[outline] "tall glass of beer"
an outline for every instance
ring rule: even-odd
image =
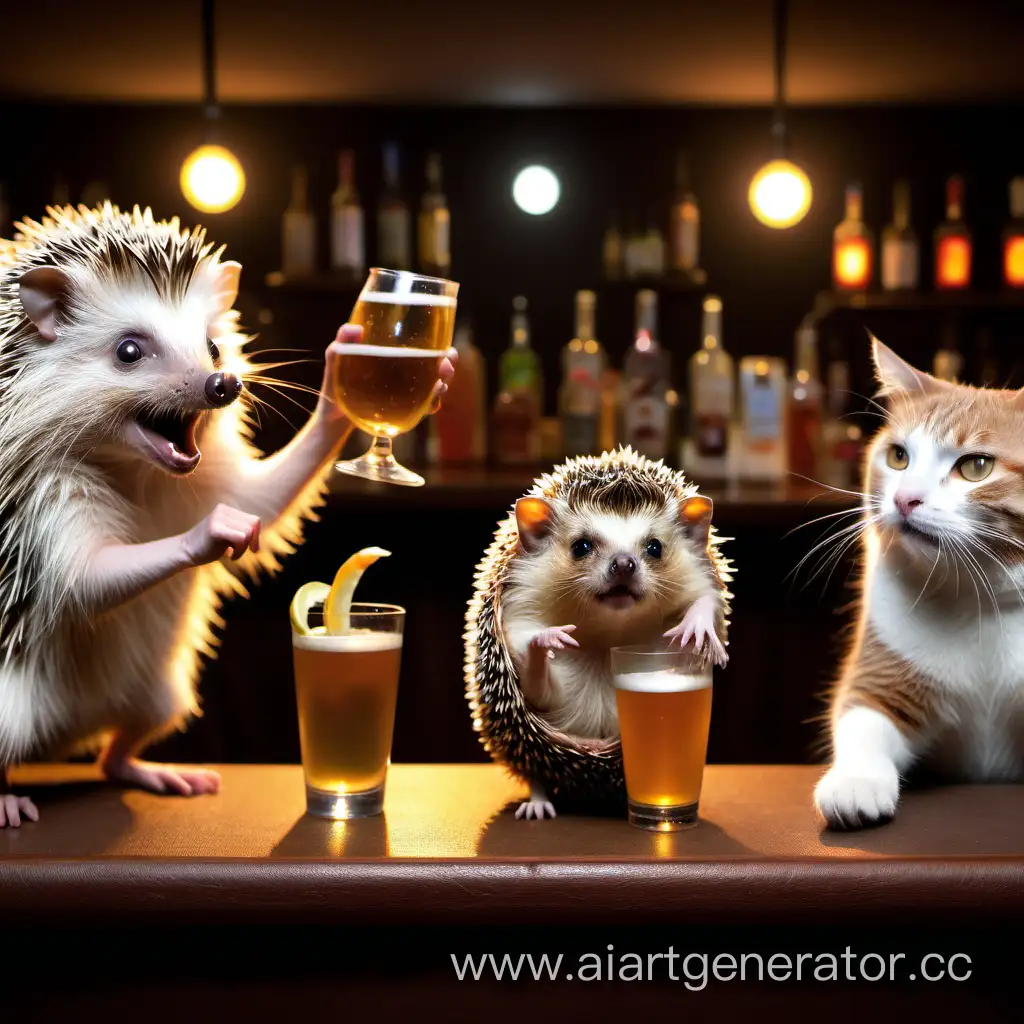
[[[362,343],[347,345],[339,363],[335,397],[340,407],[357,427],[374,438],[368,451],[359,458],[336,463],[339,472],[377,481],[414,486],[423,485],[423,478],[397,463],[392,450],[392,439],[415,428],[429,411],[442,362],[451,346],[459,285],[453,281],[375,267],[370,272],[348,321],[363,327]]]
[[[292,633],[294,676],[296,689],[302,761],[306,787],[307,809],[311,814],[334,819],[359,818],[379,814],[383,808],[387,768],[390,763],[405,613],[400,606],[352,603],[349,632],[340,635]]]
[[[630,822],[639,827],[656,831],[678,831],[696,826],[708,740],[711,710],[712,678],[710,665],[691,652],[659,646],[613,647],[611,654]]]

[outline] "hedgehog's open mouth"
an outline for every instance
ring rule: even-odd
[[[642,601],[642,593],[625,584],[618,584],[596,595],[598,601],[605,606],[617,609],[627,609]]]
[[[162,413],[158,414],[147,411],[141,411],[130,426],[134,428],[135,437],[131,438],[140,450],[154,461],[174,474],[184,475],[193,471],[199,463],[200,454],[195,437],[200,413],[195,411]]]

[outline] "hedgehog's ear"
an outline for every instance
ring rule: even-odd
[[[515,511],[520,546],[523,551],[534,551],[550,531],[553,522],[554,514],[551,506],[543,497],[522,497],[516,502]]]
[[[680,516],[684,530],[688,535],[703,547],[708,543],[713,512],[713,503],[710,498],[700,495],[694,495],[683,502],[680,511]]]
[[[240,278],[242,267],[237,261],[226,261],[216,264],[213,291],[213,297],[216,304],[218,313],[226,313],[233,308],[238,295]]]
[[[67,275],[56,267],[42,266],[31,269],[19,279],[19,298],[26,315],[36,328],[41,338],[49,342],[56,340],[56,326],[59,313],[70,291],[70,281]]]

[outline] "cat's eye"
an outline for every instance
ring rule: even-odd
[[[957,463],[955,468],[963,479],[969,482],[979,482],[990,476],[994,468],[995,460],[991,456],[983,455],[969,455],[961,458]]]
[[[653,559],[660,559],[662,556],[662,544],[660,540],[656,539],[650,539],[645,548],[646,554]]]
[[[592,549],[592,543],[589,539],[581,538],[573,542],[571,549],[572,554],[574,558],[581,559],[590,553]]]
[[[887,465],[891,468],[897,470],[903,470],[907,468],[909,464],[909,454],[902,445],[894,444],[889,447],[887,454]]]
[[[209,353],[212,360],[215,364],[219,363],[220,357],[220,352],[218,347],[212,339],[208,338],[207,343]]]

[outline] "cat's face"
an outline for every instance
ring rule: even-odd
[[[909,552],[936,556],[943,551],[959,560],[985,562],[991,557],[1018,565],[1024,558],[1024,393],[947,384],[911,367],[879,342],[874,342],[875,365],[889,408],[887,420],[870,446],[865,469],[865,491],[871,502],[877,528],[883,536]]]

